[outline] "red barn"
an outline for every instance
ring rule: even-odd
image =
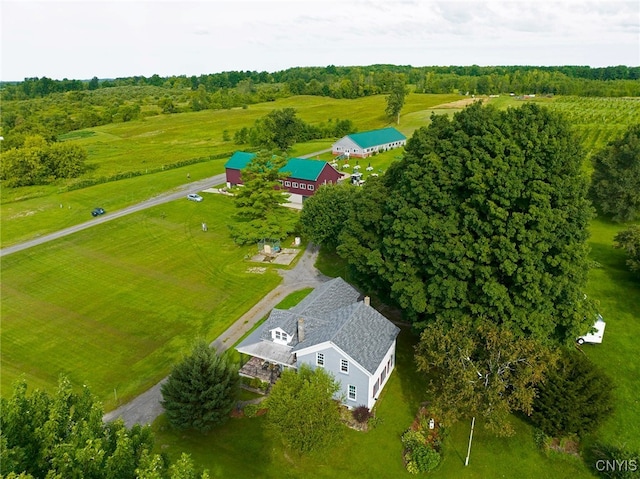
[[[325,161],[296,158],[291,158],[280,171],[289,173],[290,176],[284,180],[283,185],[292,195],[298,195],[303,199],[313,195],[320,185],[328,183],[335,183],[343,176],[335,168]],[[241,152],[239,151],[234,153],[225,165],[227,187],[243,184],[241,176],[241,172],[256,155],[253,153]]]

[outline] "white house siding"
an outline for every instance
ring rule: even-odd
[[[348,137],[344,137],[333,144],[332,153],[335,155],[340,155],[345,153],[349,153],[351,155],[356,156],[355,153],[357,152],[361,152],[361,148],[354,142]]]
[[[406,140],[399,140],[397,141],[369,147],[363,149],[348,137],[344,137],[333,145],[332,153],[335,155],[340,155],[346,153],[353,157],[364,158],[370,156],[376,152],[380,152],[404,146],[406,144]]]
[[[352,408],[362,405],[367,405],[370,409],[373,405],[373,398],[369,398],[370,384],[373,384],[369,374],[347,355],[340,352],[333,344],[325,344],[317,348],[310,348],[302,354],[298,351],[297,358],[297,364],[298,368],[302,364],[307,364],[313,369],[318,367],[316,363],[317,353],[319,352],[324,354],[324,369],[332,374],[336,380],[340,383],[340,389],[334,398],[341,400],[347,407]],[[340,359],[345,359],[349,361],[349,373],[345,374],[340,371]],[[350,385],[356,386],[356,400],[350,400],[348,394]]]
[[[395,368],[395,360],[396,342],[395,340],[385,355],[385,359],[381,363],[374,375],[369,378],[368,399],[368,407],[371,409],[380,395],[381,392],[388,380],[390,375]],[[377,388],[374,387],[378,384]]]

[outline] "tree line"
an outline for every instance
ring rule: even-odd
[[[640,80],[640,67],[632,67],[623,65],[593,68],[588,66],[428,66],[420,67],[393,65],[347,66],[329,65],[325,67],[295,67],[275,72],[233,71],[189,76],[183,75],[161,77],[156,74],[149,77],[135,76],[112,79],[99,79],[95,76],[90,80],[66,79],[56,80],[45,77],[33,77],[15,82],[2,82],[1,86],[6,100],[44,97],[50,94],[122,86],[153,86],[174,89],[189,88],[195,92],[202,84],[207,92],[214,92],[221,89],[233,89],[243,84],[288,84],[292,94],[313,94],[326,96],[349,95],[361,96],[388,92],[394,74],[405,74],[409,83],[419,85],[427,74],[432,78],[441,76],[445,77],[501,79],[495,86],[512,86],[501,92],[518,90],[522,92],[542,93],[533,89],[541,85],[540,80],[550,84],[549,90],[558,79],[612,82]],[[581,94],[575,90],[564,94]],[[451,93],[447,90],[432,93]],[[594,96],[613,96],[601,93]],[[604,84],[597,88],[607,88]]]

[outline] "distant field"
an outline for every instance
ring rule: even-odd
[[[66,191],[64,182],[55,185],[0,189],[0,218],[2,229],[0,241],[3,247],[85,221],[90,210],[97,206],[103,206],[109,211],[133,204],[184,183],[187,171],[194,180],[223,172],[227,157],[198,163],[172,170],[161,171],[165,165],[228,153],[244,147],[222,139],[225,129],[230,137],[240,128],[252,125],[254,121],[276,108],[293,107],[304,121],[315,124],[338,118],[353,120],[360,131],[392,125],[384,115],[386,96],[380,95],[352,100],[304,96],[293,97],[229,110],[207,111],[155,116],[130,122],[113,124],[69,133],[65,137],[87,148],[91,169],[85,176],[89,178],[105,177],[124,172],[143,172],[160,168],[159,172],[121,180],[73,191]],[[531,99],[563,113],[574,123],[588,153],[592,153],[623,132],[631,122],[640,122],[640,99],[555,97]],[[416,128],[429,124],[431,114],[452,114],[459,110],[442,106],[470,98],[456,94],[444,95],[409,94],[403,109],[399,129],[409,137]],[[374,173],[383,173],[402,151],[398,150],[383,154],[361,163],[363,172],[370,162]],[[330,148],[333,138],[294,145],[291,156],[299,156]],[[506,96],[488,100],[500,108],[522,105],[522,101]],[[318,159],[331,160],[331,154],[323,154]],[[586,161],[584,170],[591,171],[591,165]]]
[[[1,383],[3,396],[9,394],[13,381],[23,374],[31,387],[55,388],[59,372],[67,374],[74,384],[88,384],[108,409],[122,403],[147,389],[168,374],[173,362],[179,359],[197,336],[211,341],[279,283],[281,277],[271,270],[264,274],[248,273],[244,257],[255,250],[255,246],[242,248],[232,245],[226,228],[235,207],[228,198],[209,193],[202,203],[177,201],[112,221],[47,244],[2,258],[2,368]],[[202,221],[208,222],[209,232],[201,232]]]

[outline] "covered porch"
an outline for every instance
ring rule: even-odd
[[[239,372],[240,376],[252,378],[257,378],[264,382],[272,384],[279,378],[281,373],[284,368],[281,364],[275,363],[253,356],[240,368]]]

